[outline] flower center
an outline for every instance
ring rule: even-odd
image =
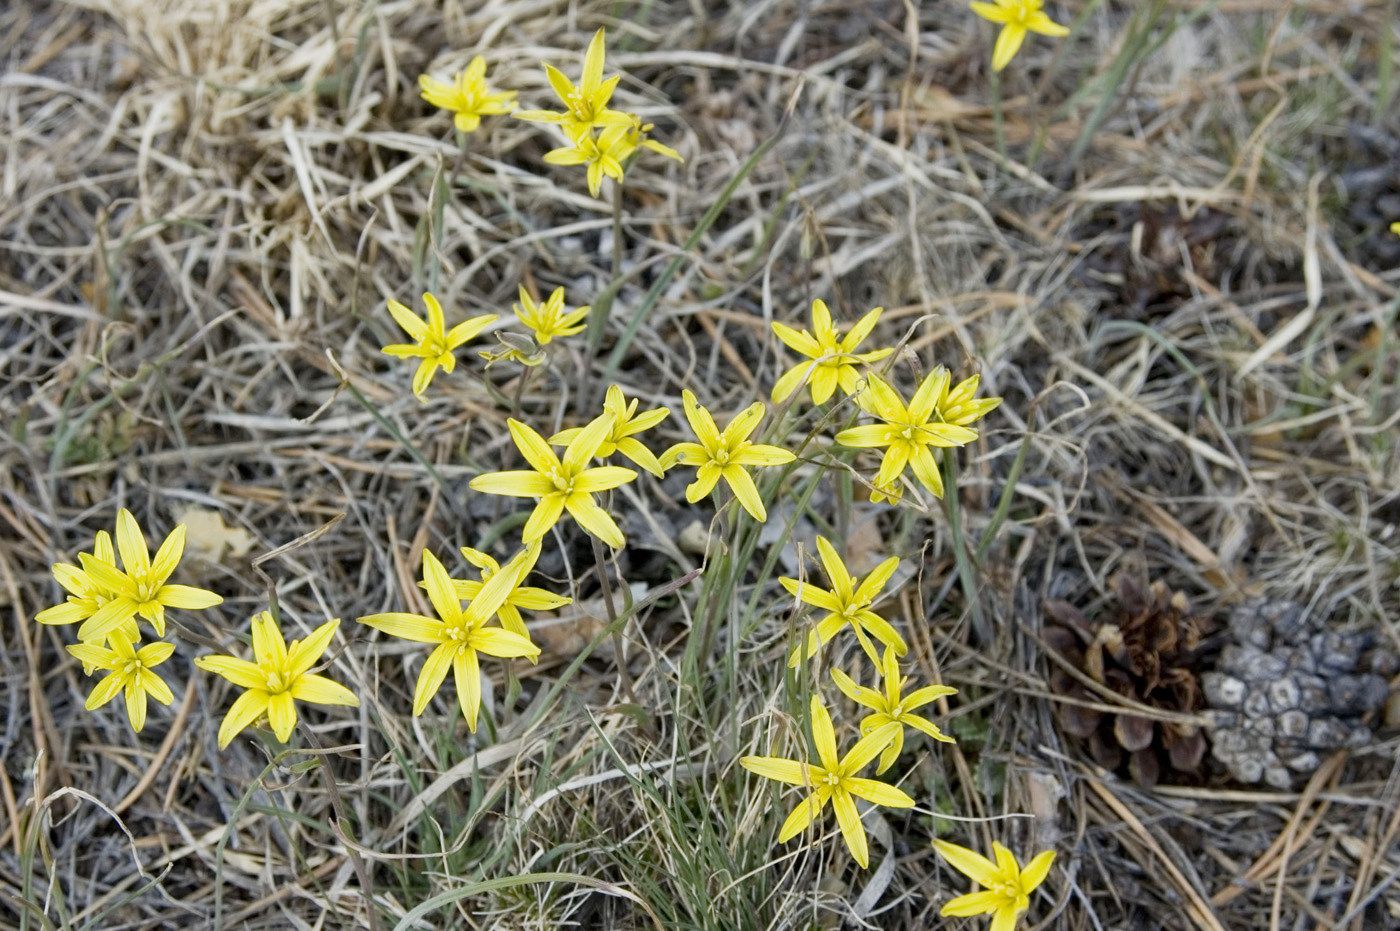
[[[132,659],[125,661],[115,670],[119,676],[130,679],[138,677],[143,665],[139,659]]]
[[[572,494],[574,490],[574,483],[575,479],[573,475],[565,473],[562,469],[556,468],[551,468],[548,478],[549,477],[557,491],[566,495]]]
[[[290,676],[281,671],[269,670],[265,670],[264,675],[267,691],[272,694],[277,694],[286,691],[290,685]]]
[[[834,772],[828,772],[823,781],[828,785],[834,787],[839,787],[841,780],[839,775]]]
[[[1022,0],[1009,11],[1007,24],[1025,29],[1028,22],[1034,14],[1040,11],[1042,7],[1042,0]]]
[[[714,463],[722,468],[728,465],[733,454],[727,447],[722,447],[715,451],[712,458]]]

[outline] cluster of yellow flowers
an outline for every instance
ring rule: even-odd
[[[666,406],[639,412],[640,402],[612,384],[596,417],[547,438],[514,416],[507,421],[512,440],[528,468],[480,474],[469,482],[474,491],[536,500],[521,533],[521,548],[503,564],[478,549],[460,549],[480,579],[454,579],[433,552],[423,551],[421,585],[436,616],[391,611],[358,618],[362,625],[431,647],[413,689],[413,715],[422,715],[451,670],[462,715],[474,733],[481,711],[481,656],[538,658],[520,611],[556,610],[571,599],[524,583],[536,565],[545,535],[568,513],[586,533],[615,550],[626,545],[623,530],[598,496],[638,479],[637,469],[597,462],[619,456],[659,479],[679,464],[696,469],[685,498],[698,503],[723,481],[740,507],[758,522],[768,513],[750,470],[793,463],[793,451],[752,439],[768,408],[755,401],[722,427],[690,390],[682,390],[682,409],[694,437],[655,454],[640,438],[672,413]],[[912,808],[915,800],[894,785],[858,774],[878,758],[877,777],[890,769],[903,751],[906,726],[937,741],[952,742],[920,709],[957,691],[935,683],[909,691],[899,664],[909,647],[895,627],[873,610],[901,561],[890,556],[862,579],[853,576],[828,538],[817,537],[817,551],[830,588],[786,576],[778,581],[798,605],[824,612],[790,653],[789,667],[816,657],[847,625],[880,677],[880,689],[868,687],[838,668],[831,671],[836,689],[869,712],[859,723],[860,739],[840,756],[830,714],[819,693],[810,699],[810,727],[818,762],[746,755],[740,764],[758,775],[805,788],[807,793],[779,830],[780,843],[801,833],[830,805],[855,862],[868,867],[869,849],[854,799],[895,808]],[[898,502],[912,479],[935,498],[944,496],[943,479],[932,449],[963,446],[979,437],[973,425],[998,405],[1001,398],[978,398],[978,376],[955,383],[942,365],[923,376],[907,403],[885,374],[871,367],[893,355],[894,348],[860,349],[883,313],[875,307],[841,335],[825,302],[813,301],[810,330],[773,323],[775,337],[803,358],[776,381],[770,401],[783,405],[805,386],[815,407],[848,399],[865,422],[835,432],[836,445],[883,451],[869,485],[871,500]],[[174,644],[162,641],[140,646],[139,615],[163,638],[166,608],[199,610],[222,602],[214,592],[168,582],[184,551],[184,526],[175,527],[152,560],[135,518],[124,508],[117,518],[115,548],[104,530],[77,566],[57,564],[52,573],[70,597],[36,616],[42,624],[81,624],[71,652],[89,672],[107,670],[86,703],[93,710],[122,693],[133,729],[143,729],[148,696],[169,705],[172,691],[153,669],[172,656]],[[340,626],[336,618],[288,645],[272,611],[262,611],[251,620],[252,662],[232,655],[199,655],[194,664],[242,688],[218,731],[220,749],[248,726],[264,723],[284,743],[297,725],[296,702],[355,706],[359,699],[345,686],[314,672]],[[631,159],[642,147],[679,161],[677,152],[647,137],[653,127],[632,114],[608,108],[620,76],[604,79],[604,30],[590,41],[578,85],[549,63],[544,70],[565,109],[515,111],[520,119],[557,126],[569,143],[546,154],[549,164],[586,165],[588,186],[595,197],[605,176],[620,183]],[[996,844],[994,862],[954,844],[934,842],[948,862],[987,888],[947,903],[944,915],[994,914],[993,931],[1012,928],[1054,859],[1048,850],[1021,869],[1011,852]],[[457,350],[497,319],[495,314],[477,315],[449,328],[439,299],[425,292],[426,320],[393,299],[387,310],[413,342],[383,347],[390,357],[418,359],[411,392],[421,400],[438,369],[454,372]],[[521,285],[515,315],[532,335],[501,334],[501,349],[481,352],[488,365],[510,360],[528,369],[545,361],[550,343],[581,333],[590,307],[567,310],[562,286],[539,302]],[[423,98],[453,113],[456,129],[472,133],[485,116],[511,113],[517,92],[488,89],[485,60],[478,55],[450,84],[421,76]],[[1039,0],[999,0],[971,5],[977,13],[1003,25],[993,67],[1004,68],[1029,30],[1057,36],[1068,32],[1045,17]]]

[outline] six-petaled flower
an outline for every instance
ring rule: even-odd
[[[607,391],[603,409],[613,417],[611,428],[595,455],[601,459],[619,452],[631,461],[659,478],[663,477],[664,471],[655,455],[637,439],[636,435],[658,425],[669,415],[670,410],[664,407],[638,413],[639,399],[633,399],[628,405],[619,386],[611,385]],[[549,442],[554,445],[566,445],[578,436],[583,428],[569,428],[554,435]]]
[[[849,623],[866,654],[878,664],[878,656],[866,632],[901,657],[907,652],[907,644],[891,624],[871,609],[900,563],[898,557],[890,557],[880,563],[862,580],[853,577],[827,538],[817,536],[817,545],[819,557],[832,587],[829,591],[806,581],[784,577],[779,578],[780,584],[801,603],[829,612],[808,633],[804,644],[793,649],[788,664],[795,667],[805,658],[811,658],[845,626]]]
[[[1068,28],[1053,21],[1043,11],[1043,0],[994,0],[994,2],[971,2],[971,9],[978,15],[1002,27],[995,44],[992,63],[994,72],[1003,70],[1020,48],[1028,31],[1054,37],[1062,37],[1069,34]]]
[[[620,74],[603,81],[602,75],[605,59],[605,29],[599,28],[587,47],[580,83],[576,86],[559,70],[547,62],[542,63],[550,84],[565,107],[564,112],[542,110],[520,111],[514,116],[524,120],[557,124],[571,140],[588,133],[593,127],[620,124],[627,120],[627,113],[608,109],[607,105],[620,79]]]
[[[514,419],[508,421],[509,429],[517,447],[532,469],[482,474],[471,480],[470,487],[474,490],[503,495],[538,498],[538,503],[525,524],[522,539],[526,545],[540,539],[567,510],[585,530],[613,548],[619,549],[626,543],[622,532],[611,516],[593,500],[593,495],[632,481],[638,476],[634,470],[613,466],[589,467],[589,463],[608,435],[614,416],[606,412],[586,425],[568,445],[562,457],[556,456],[544,439],[529,426]]]
[[[761,776],[806,788],[810,792],[785,820],[777,840],[784,842],[802,831],[823,809],[828,801],[832,803],[841,832],[854,859],[863,869],[869,865],[867,840],[854,802],[857,797],[885,807],[910,808],[915,803],[904,791],[878,780],[860,777],[856,775],[878,755],[901,728],[896,724],[888,724],[863,736],[844,757],[839,758],[831,719],[819,697],[813,695],[810,706],[812,734],[820,765],[781,758],[746,756],[739,761],[747,769]]]
[[[132,728],[138,733],[142,730],[147,717],[147,695],[168,706],[172,700],[172,693],[167,685],[152,669],[169,658],[174,650],[174,644],[167,642],[150,643],[137,651],[133,641],[121,627],[109,631],[106,639],[111,645],[110,650],[92,642],[67,646],[68,652],[81,661],[87,670],[100,668],[109,672],[94,688],[84,706],[90,711],[109,703],[118,693],[122,694]]]
[[[724,478],[740,503],[758,522],[766,521],[766,509],[746,467],[783,465],[797,458],[792,452],[776,446],[752,443],[748,438],[763,417],[766,408],[762,402],[756,402],[734,417],[722,433],[717,427],[709,411],[699,405],[693,393],[686,389],[682,395],[686,417],[699,442],[681,442],[666,450],[659,459],[662,469],[669,469],[676,463],[697,466],[696,480],[686,488],[686,499],[694,504],[711,492],[720,478]]]
[[[894,350],[886,348],[860,353],[855,350],[876,325],[883,308],[872,309],[853,325],[844,338],[838,335],[825,301],[816,298],[811,306],[812,331],[799,330],[779,322],[772,323],[773,331],[784,344],[807,358],[780,377],[772,389],[772,400],[776,403],[784,401],[804,382],[808,383],[813,404],[822,404],[829,400],[838,386],[848,395],[855,395],[863,382],[858,367],[886,358]]]
[[[549,344],[553,339],[575,335],[586,328],[585,320],[591,308],[587,304],[567,313],[564,304],[564,290],[562,286],[555,289],[545,301],[537,302],[533,300],[523,285],[519,287],[520,303],[512,306],[520,322],[532,331],[534,342],[541,347]]]
[[[571,603],[571,599],[540,588],[524,587],[520,584],[533,569],[541,550],[538,542],[526,546],[502,567],[496,560],[487,553],[465,546],[460,548],[463,558],[481,571],[482,581],[454,579],[453,583],[458,600],[471,602],[480,594],[484,583],[500,572],[506,572],[516,579],[495,614],[504,629],[528,638],[528,633],[519,609],[538,611],[552,610]]]
[[[421,715],[451,669],[454,674],[460,707],[470,730],[475,733],[481,698],[481,676],[478,654],[509,658],[538,656],[540,651],[527,636],[501,628],[486,627],[488,620],[500,610],[506,599],[519,583],[523,563],[511,564],[485,581],[464,610],[454,585],[443,564],[426,549],[423,553],[423,582],[437,618],[401,612],[382,613],[358,618],[361,623],[400,638],[435,645],[420,673],[414,693],[413,715]]]
[[[892,649],[887,647],[879,666],[883,681],[883,692],[861,686],[840,669],[832,668],[832,677],[839,689],[850,699],[875,711],[861,720],[860,727],[864,734],[891,723],[901,724],[901,730],[881,755],[877,775],[886,772],[899,756],[904,744],[903,726],[912,727],[939,741],[954,743],[953,739],[944,735],[936,724],[913,712],[940,697],[956,694],[957,690],[943,685],[929,685],[902,697],[901,691],[908,678],[900,676],[897,653]]]
[[[454,76],[451,83],[442,82],[425,74],[418,76],[422,98],[434,106],[454,112],[455,127],[463,133],[478,129],[482,116],[506,114],[513,108],[516,91],[490,92],[485,79],[487,65],[484,56],[474,56],[465,70]]]
[[[954,868],[982,886],[983,890],[954,898],[942,906],[940,915],[947,917],[968,917],[983,914],[992,914],[991,931],[1013,931],[1020,914],[1029,908],[1029,894],[1046,878],[1055,856],[1054,851],[1044,851],[1038,854],[1022,869],[1011,851],[999,843],[993,842],[995,863],[967,848],[941,840],[935,840],[932,845]]]
[[[485,326],[497,319],[495,314],[482,315],[466,320],[447,331],[443,311],[436,297],[430,293],[424,293],[423,298],[429,316],[425,322],[404,305],[392,299],[387,302],[388,309],[399,326],[414,340],[414,344],[392,344],[384,346],[382,352],[400,358],[417,358],[421,360],[412,382],[412,393],[421,400],[436,370],[440,367],[450,374],[456,366],[455,350],[481,332]]]
[[[298,721],[294,701],[331,705],[358,706],[358,698],[348,689],[327,677],[309,672],[321,659],[340,623],[336,618],[317,627],[308,637],[287,644],[277,623],[270,612],[264,611],[252,618],[251,630],[254,662],[229,655],[208,655],[197,657],[194,663],[200,668],[218,675],[246,690],[233,702],[220,727],[217,738],[220,749],[226,748],[239,732],[264,717],[278,741],[286,743]]]
[[[857,399],[860,406],[885,423],[854,427],[837,433],[836,442],[846,446],[860,448],[887,448],[873,483],[877,491],[872,497],[899,497],[898,479],[908,464],[922,484],[935,496],[942,497],[944,490],[941,476],[930,447],[950,447],[961,446],[978,438],[976,431],[963,426],[939,421],[936,406],[938,399],[946,396],[949,377],[947,370],[937,368],[923,380],[907,407],[894,389],[879,376],[870,375]]]

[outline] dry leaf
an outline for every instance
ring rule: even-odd
[[[186,545],[193,553],[212,562],[219,562],[225,555],[236,558],[246,555],[256,542],[252,534],[240,527],[230,527],[226,525],[221,513],[200,507],[190,507],[179,515],[179,521],[186,527]]]

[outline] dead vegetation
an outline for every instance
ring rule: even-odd
[[[1199,776],[1146,789],[1106,772],[1058,727],[1042,620],[1047,599],[1101,612],[1117,572],[1162,582],[1220,625],[1248,597],[1297,601],[1325,627],[1400,646],[1397,268],[1389,153],[1397,152],[1393,2],[1053,3],[1085,23],[1070,42],[1032,41],[1002,76],[999,106],[989,88],[990,32],[957,2],[580,5],[544,0],[451,4],[330,0],[88,0],[9,4],[0,13],[0,525],[0,692],[0,926],[7,928],[372,927],[659,928],[935,927],[938,905],[967,888],[931,854],[932,835],[1060,853],[1028,917],[1043,928],[1380,928],[1400,925],[1400,775],[1394,717],[1371,716],[1372,739],[1330,755],[1288,789],[1239,785],[1207,759]],[[417,98],[418,73],[451,74],[479,50],[526,107],[544,102],[543,57],[571,62],[598,25],[609,27],[609,69],[626,73],[618,93],[687,161],[641,160],[627,176],[622,287],[596,355],[580,339],[524,387],[522,413],[543,431],[577,423],[581,370],[596,388],[646,291],[759,144],[778,135],[620,353],[615,378],[645,406],[671,405],[664,442],[681,438],[680,388],[725,413],[766,396],[785,364],[768,322],[799,322],[816,296],[843,322],[881,304],[880,345],[903,344],[891,373],[904,385],[938,362],[1006,398],[962,463],[957,514],[891,508],[804,463],[726,589],[698,598],[714,509],[684,504],[681,476],[629,485],[613,502],[630,542],[617,561],[638,607],[624,639],[636,703],[623,696],[586,541],[571,525],[538,569],[576,604],[531,626],[545,656],[486,683],[489,723],[471,740],[449,698],[410,716],[418,655],[350,620],[415,603],[421,550],[452,560],[461,544],[504,553],[521,517],[507,500],[467,492],[470,476],[502,467],[515,370],[468,356],[419,403],[380,346],[397,338],[383,302],[433,289],[454,318],[508,310],[519,282],[587,303],[612,281],[612,214],[573,173],[540,162],[553,140],[537,126],[496,117],[459,147],[447,119]],[[856,872],[838,842],[773,844],[775,793],[737,768],[739,754],[799,747],[802,682],[783,676],[796,625],[774,575],[798,571],[798,549],[835,527],[857,572],[892,554],[905,559],[886,613],[908,636],[917,675],[961,690],[937,716],[956,746],[911,739],[896,772],[920,807],[868,815],[873,867]],[[61,596],[47,568],[89,546],[123,505],[156,535],[193,520],[205,553],[185,570],[226,598],[222,609],[181,617],[172,704],[134,736],[119,713],[84,713],[85,679],[56,632],[30,619]],[[264,571],[276,585],[285,625],[304,633],[329,616],[348,619],[336,670],[362,694],[358,713],[308,711],[352,818],[336,822],[319,768],[245,738],[218,754],[213,737],[230,693],[192,668],[195,653],[242,648],[231,633],[268,602]],[[318,537],[256,567],[251,560],[340,519]],[[712,610],[717,633],[707,653],[689,636]],[[959,575],[959,547],[976,556],[974,597]],[[347,851],[372,868],[371,909]],[[1214,670],[1220,644],[1205,639],[1196,673]],[[1166,722],[1199,724],[1195,708],[1155,712]],[[1112,714],[1122,696],[1077,698]]]

